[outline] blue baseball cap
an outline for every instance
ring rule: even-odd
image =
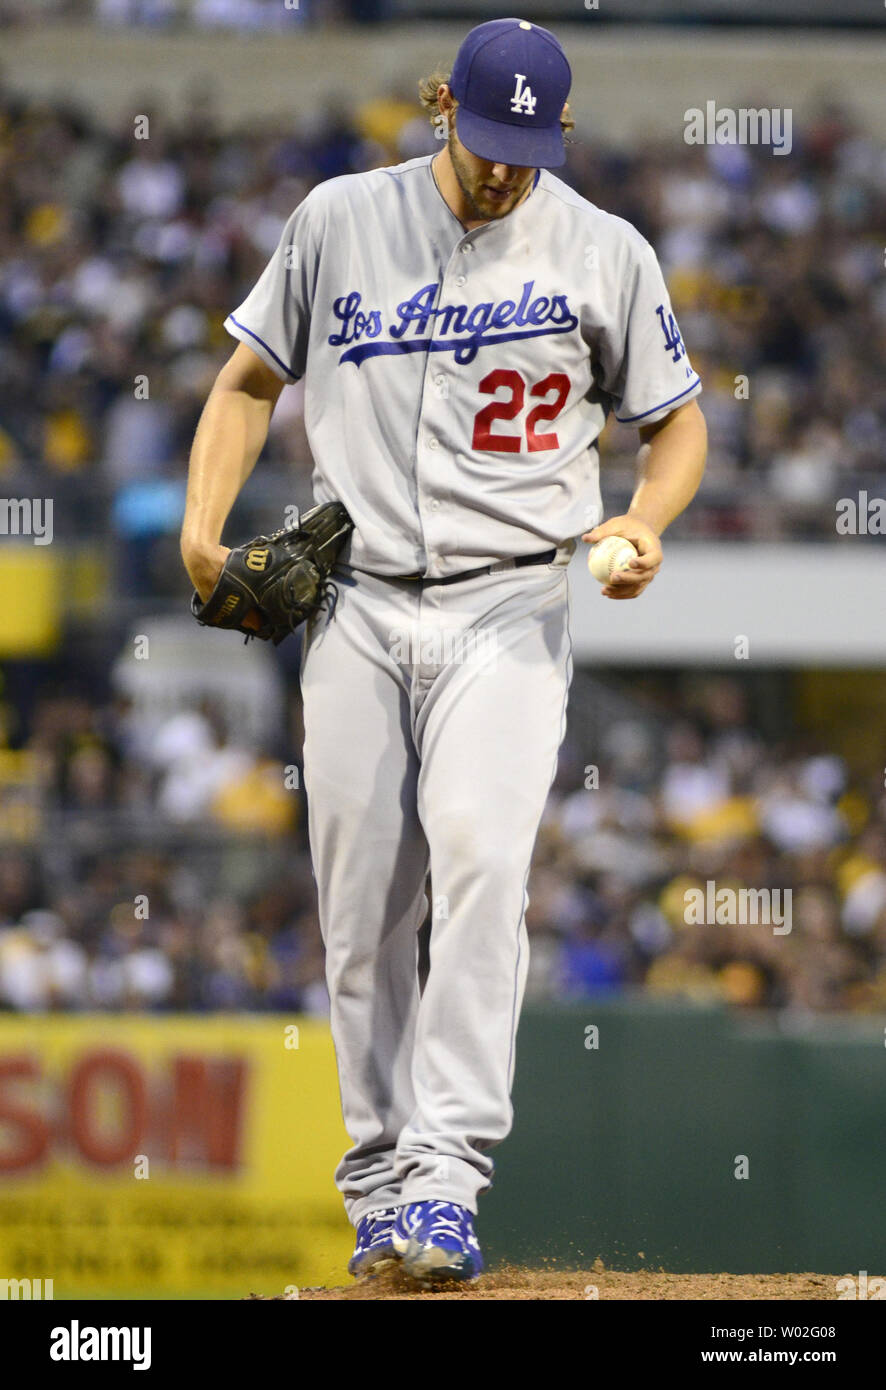
[[[456,131],[467,150],[488,161],[522,167],[559,167],[567,159],[559,120],[571,87],[572,73],[561,44],[550,31],[524,20],[509,18],[484,23],[470,31],[458,52],[448,84],[457,102]]]

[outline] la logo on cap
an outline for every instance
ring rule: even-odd
[[[529,86],[524,87],[523,84],[526,80],[525,74],[515,74],[516,82],[516,89],[511,102],[511,110],[515,113],[524,113],[530,115],[535,113],[537,101]]]

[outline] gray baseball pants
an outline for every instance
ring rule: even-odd
[[[352,1223],[373,1210],[431,1199],[451,1201],[476,1212],[478,1194],[489,1186],[494,1166],[488,1152],[509,1133],[516,1030],[527,974],[526,888],[531,856],[565,728],[567,694],[572,671],[566,572],[570,547],[563,547],[554,563],[508,570],[444,585],[426,585],[349,570],[338,571],[335,616],[320,615],[306,632],[301,666],[305,717],[305,785],[344,1122],[353,1144],[335,1172]],[[429,977],[420,993],[417,969],[417,933],[426,915],[429,872],[432,915]]]

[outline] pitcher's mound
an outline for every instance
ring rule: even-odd
[[[678,1274],[655,1271],[617,1272],[596,1267],[586,1271],[561,1272],[506,1266],[482,1277],[475,1284],[448,1283],[432,1290],[420,1288],[396,1269],[343,1287],[301,1288],[297,1295],[299,1300],[628,1300],[712,1300],[735,1301],[776,1300],[835,1300],[837,1275],[801,1274],[738,1275],[730,1274]],[[278,1296],[292,1299],[296,1294]]]

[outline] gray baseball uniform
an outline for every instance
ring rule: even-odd
[[[286,382],[305,377],[305,410],[317,501],[340,498],[355,521],[334,613],[309,627],[303,653],[306,788],[344,1118],[353,1142],[336,1175],[353,1222],[375,1209],[436,1197],[475,1209],[494,1168],[488,1152],[510,1130],[514,1043],[526,972],[525,888],[537,829],[556,766],[571,672],[566,567],[577,537],[601,520],[596,441],[611,408],[622,422],[653,423],[699,393],[652,247],[627,223],[592,206],[548,171],[540,171],[529,197],[508,216],[467,232],[446,206],[426,156],[395,167],[332,180],[314,189],[289,219],[268,268],[225,326]],[[430,977],[419,998],[415,935],[425,915],[429,871],[433,912]],[[440,579],[489,565],[496,571],[446,584],[421,584],[413,576]],[[507,561],[555,549],[547,563],[517,568]]]

